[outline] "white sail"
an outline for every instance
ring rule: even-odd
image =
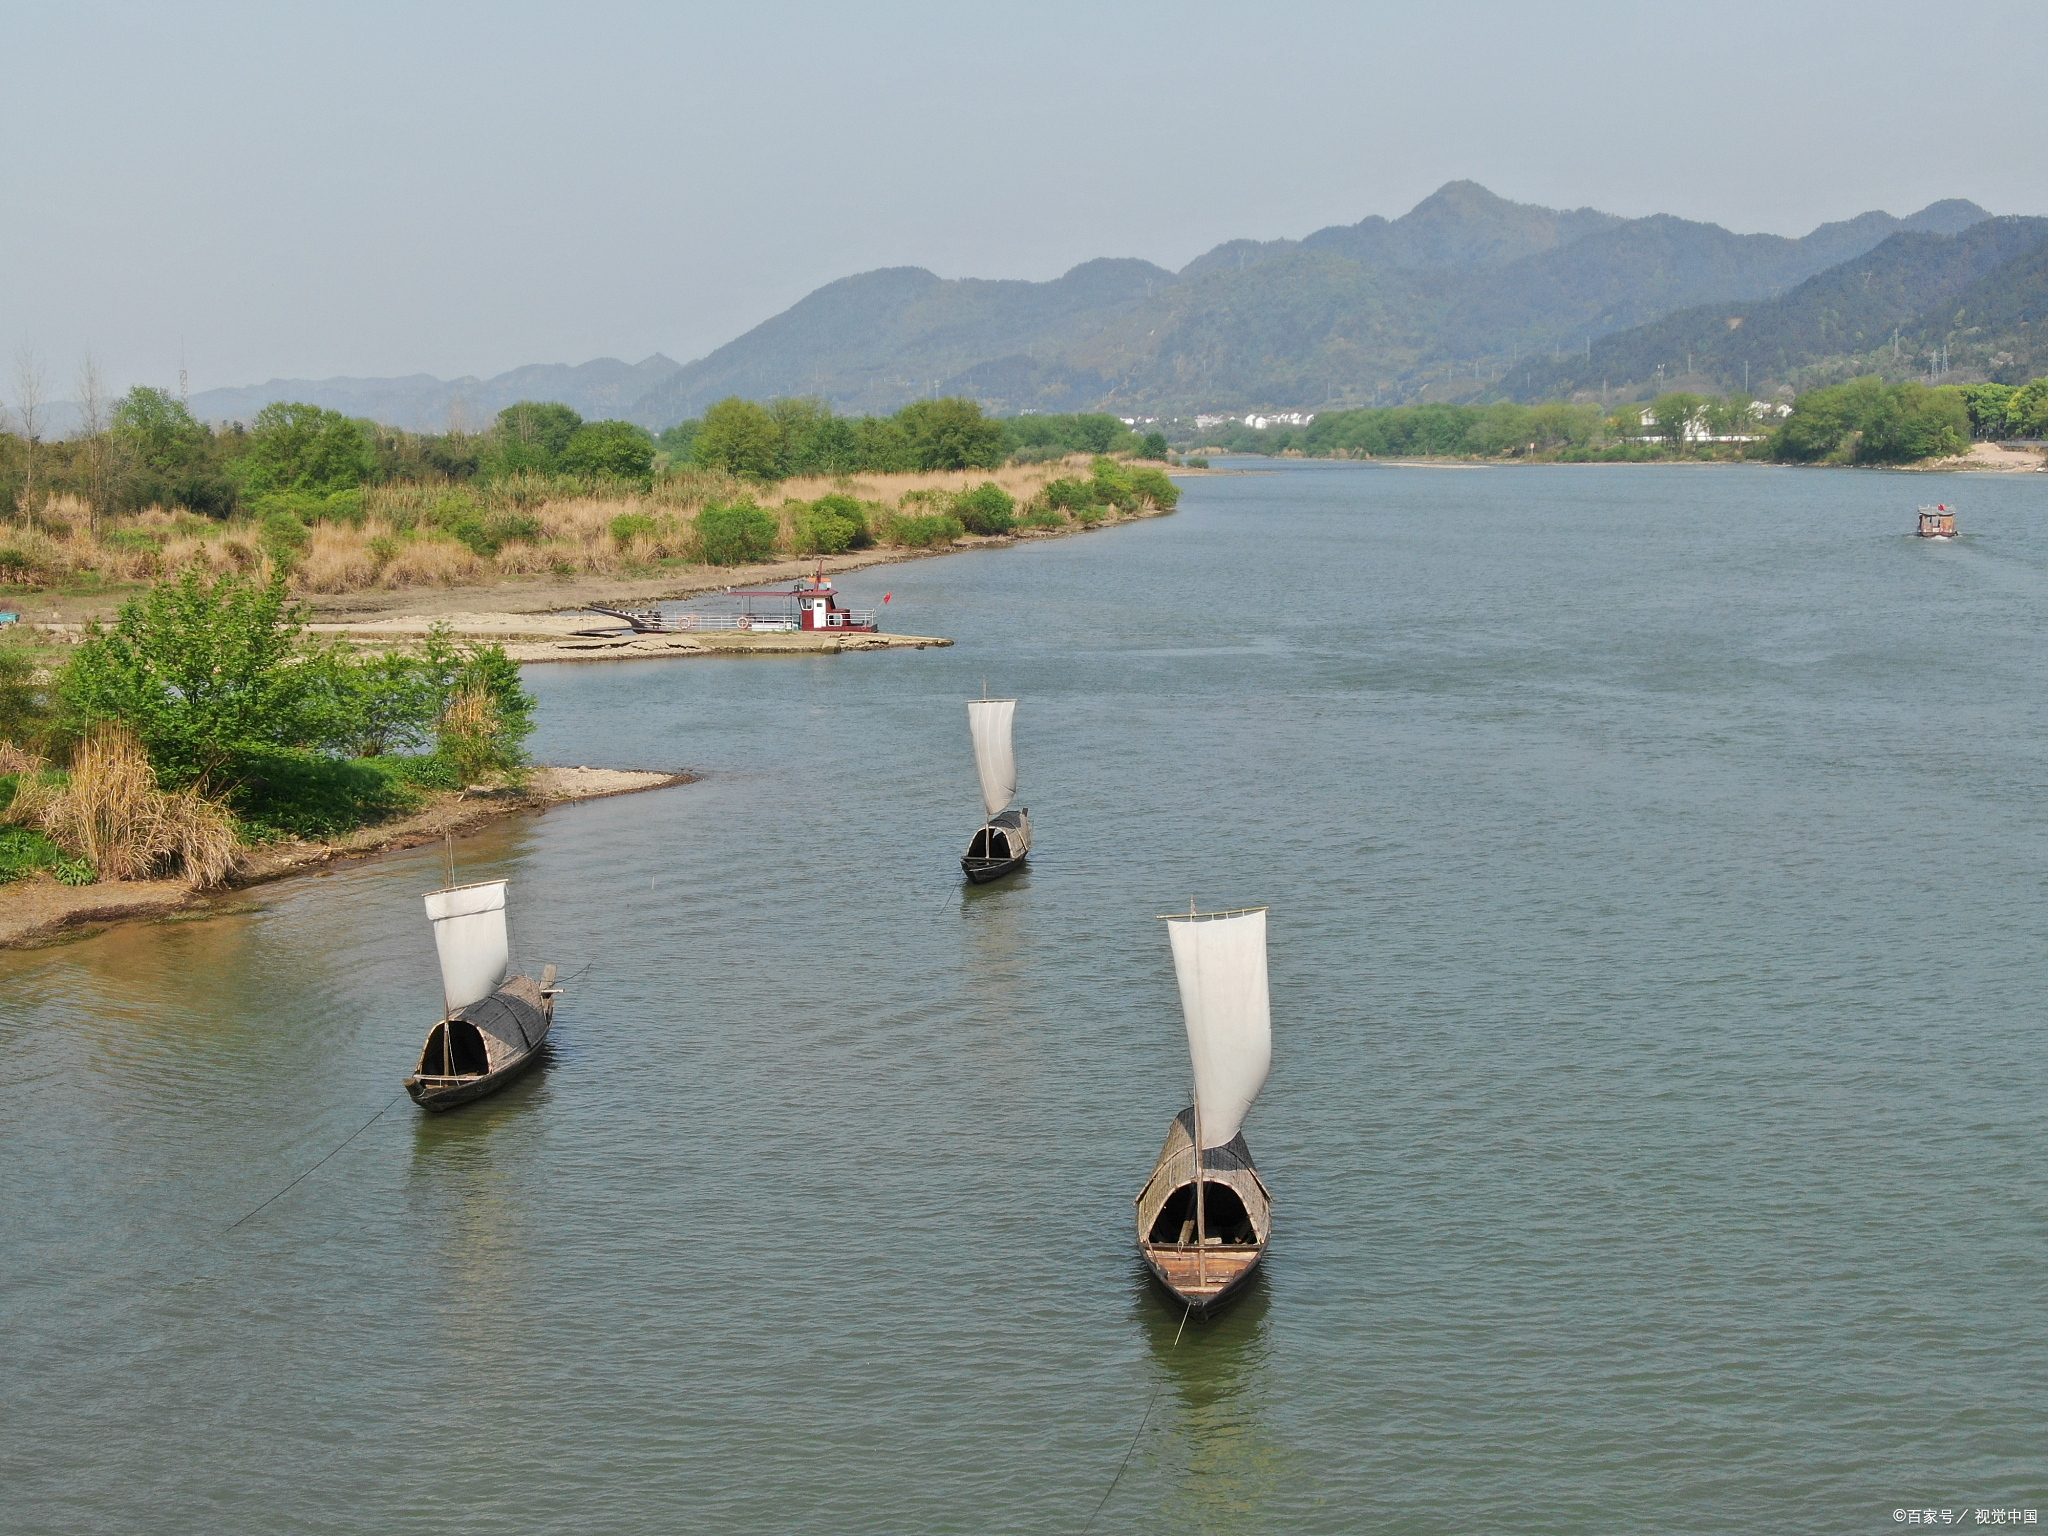
[[[1169,929],[1190,1046],[1202,1148],[1226,1145],[1238,1134],[1247,1111],[1267,1078],[1272,1055],[1266,944],[1266,912],[1262,909],[1235,914],[1169,918]]]
[[[444,985],[445,1005],[451,1012],[492,994],[503,980],[510,960],[505,909],[506,880],[498,880],[431,892],[424,898],[434,933]]]
[[[1016,700],[969,700],[970,726],[987,815],[992,817],[1008,806],[1016,794],[1017,772],[1012,743],[1012,726]]]

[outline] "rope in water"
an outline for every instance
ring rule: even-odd
[[[1087,1536],[1109,1500],[1125,1471],[1159,1398],[1167,1383],[1163,1379],[1152,1396],[1139,1426],[1114,1477],[1095,1509],[1082,1529],[1081,1536]],[[1192,1309],[1191,1303],[1184,1314],[1169,1353],[1176,1351]]]
[[[259,1205],[229,1225],[227,1231],[238,1227],[281,1198],[334,1157],[379,1119],[405,1094],[401,1091],[339,1145],[325,1156]]]

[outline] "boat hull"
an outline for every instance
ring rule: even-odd
[[[963,856],[961,863],[964,875],[972,884],[984,884],[1007,876],[1024,865],[1028,857],[1028,852],[1005,859],[978,859]]]
[[[1263,1260],[1271,1234],[1271,1201],[1241,1134],[1224,1146],[1207,1148],[1201,1158],[1201,1180],[1212,1240],[1206,1244],[1194,1242],[1193,1190],[1196,1168],[1191,1107],[1175,1117],[1151,1177],[1135,1199],[1137,1247],[1153,1278],[1177,1301],[1199,1314],[1210,1313],[1240,1295]]]
[[[432,1112],[449,1110],[490,1095],[525,1073],[541,1057],[552,1023],[554,993],[524,976],[511,979],[487,1002],[509,998],[522,1006],[525,1022],[519,1026],[523,1049],[510,1050],[484,1072],[443,1075],[417,1071],[403,1080],[404,1089],[417,1105]],[[458,1009],[453,1018],[459,1021],[468,1010]],[[545,981],[552,981],[554,967],[549,967]],[[452,1022],[445,1019],[437,1030]]]

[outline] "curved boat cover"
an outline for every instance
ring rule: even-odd
[[[450,1017],[471,1023],[483,1036],[489,1068],[494,1071],[536,1047],[547,1034],[548,1020],[537,1002],[538,990],[528,978],[518,977],[496,992],[452,1011]]]
[[[444,986],[444,1003],[449,1013],[491,995],[505,975],[510,957],[505,912],[506,880],[468,885],[427,893],[424,900],[433,928]]]
[[[969,700],[970,726],[986,812],[991,817],[1005,808],[1016,795],[1017,772],[1012,743],[1012,727],[1016,700]]]
[[[1245,1116],[1268,1075],[1272,1055],[1266,944],[1266,912],[1262,909],[1233,914],[1177,916],[1167,919],[1190,1047],[1203,1150],[1224,1146],[1237,1137]]]

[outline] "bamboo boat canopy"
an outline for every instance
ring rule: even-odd
[[[1225,1146],[1238,1136],[1246,1114],[1267,1078],[1272,1058],[1265,909],[1213,915],[1178,915],[1167,918],[1191,1053],[1202,1149]]]
[[[507,881],[499,880],[429,892],[424,899],[434,933],[443,980],[445,1007],[450,1013],[489,996],[503,980],[510,959],[505,908]]]
[[[1016,700],[969,700],[970,726],[986,811],[990,818],[1007,807],[1016,794],[1017,772],[1012,743],[1012,729]]]

